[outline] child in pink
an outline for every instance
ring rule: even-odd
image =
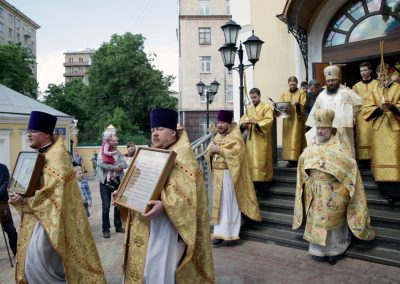
[[[101,154],[103,163],[108,164],[114,165],[116,161],[115,157],[113,156],[117,154],[117,150],[113,148],[112,141],[112,133],[108,132],[104,132],[103,135],[102,149]],[[112,170],[107,170],[106,179],[107,184],[109,182],[111,178],[115,177],[119,174]]]

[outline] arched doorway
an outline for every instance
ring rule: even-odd
[[[331,19],[325,31],[322,43],[322,62],[332,62],[344,64],[343,73],[343,80],[347,85],[351,86],[360,79],[358,65],[363,61],[368,61],[374,66],[378,66],[380,59],[379,41],[384,39],[385,49],[385,61],[390,64],[393,68],[400,68],[400,0],[354,0],[348,2],[341,7]]]

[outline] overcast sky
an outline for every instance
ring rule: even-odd
[[[40,92],[46,90],[49,83],[59,84],[64,82],[63,74],[64,52],[82,50],[86,48],[97,48],[104,42],[108,42],[113,33],[122,34],[129,32],[135,34],[140,33],[146,38],[145,45],[146,51],[156,53],[155,64],[158,69],[164,71],[165,74],[178,75],[178,46],[176,32],[178,25],[178,0],[44,0],[5,0],[41,26],[37,31],[37,49],[38,77]],[[178,83],[177,78],[171,89],[178,90]]]

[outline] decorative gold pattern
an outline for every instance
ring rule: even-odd
[[[25,283],[24,268],[27,247],[36,221],[40,222],[46,233],[52,245],[59,255],[63,264],[67,282],[72,283],[106,283],[100,260],[87,218],[84,210],[79,188],[75,180],[71,175],[72,167],[70,159],[60,138],[45,152],[45,164],[40,186],[34,196],[27,198],[27,204],[18,210],[21,214],[21,224],[20,228],[16,270],[16,283]],[[68,211],[68,217],[65,216]]]
[[[304,234],[304,239],[316,244],[324,246],[326,240],[327,232],[341,224],[347,223],[352,232],[357,238],[365,240],[372,240],[375,236],[370,223],[370,219],[368,211],[366,197],[361,178],[356,162],[351,156],[348,147],[342,144],[338,136],[333,136],[330,140],[322,144],[312,144],[306,148],[299,159],[297,175],[297,180],[293,224],[292,229],[298,229],[306,218],[306,226]],[[322,168],[320,160],[324,161]]]
[[[375,181],[392,182],[396,182],[400,181],[400,118],[390,111],[388,111],[373,119],[372,120],[372,124],[373,132],[372,136],[371,167]],[[378,87],[373,90],[372,95],[365,103],[362,109],[363,118],[366,119],[379,107],[383,91],[383,88]],[[394,82],[388,90],[387,97],[390,102],[400,111],[400,84]]]
[[[161,194],[161,199],[166,212],[171,222],[186,245],[186,251],[181,264],[178,268],[176,274],[176,283],[215,283],[214,274],[213,261],[210,242],[209,220],[207,206],[208,203],[203,179],[194,154],[191,149],[189,140],[184,130],[176,143],[168,149],[177,152],[176,163],[168,179],[165,187]],[[150,231],[150,224],[147,220],[143,219],[139,213],[132,212],[128,215],[126,235],[124,256],[125,255],[124,267],[125,283],[142,283]],[[135,243],[139,236],[143,239],[144,244],[140,246],[128,244]]]
[[[245,152],[245,146],[238,126],[234,123],[231,130],[225,134],[217,134],[215,137],[213,142],[218,145],[223,153],[223,155],[213,155],[213,162],[211,158],[210,150],[211,144],[207,148],[204,156],[207,162],[213,177],[213,185],[212,216],[211,220],[213,224],[218,224],[218,219],[223,177],[223,171],[219,170],[211,169],[212,162],[214,163],[214,159],[218,162],[222,162],[226,163],[233,180],[238,205],[241,212],[250,218],[256,221],[261,221],[261,216],[252,180],[249,178],[250,174],[248,168]]]

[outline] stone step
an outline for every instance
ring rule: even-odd
[[[369,208],[371,204],[376,205],[382,205],[389,206],[389,208],[385,209],[380,207],[378,208],[385,210],[389,210],[392,208],[398,207],[400,211],[400,202],[397,202],[394,206],[389,204],[387,200],[380,195],[378,191],[366,191],[366,195]],[[273,196],[277,195],[280,196],[294,197],[295,195],[295,188],[293,187],[276,186],[272,186],[268,191],[268,195]],[[373,209],[372,206],[371,209]]]
[[[291,231],[292,224],[293,220],[293,216],[288,214],[279,213],[273,212],[261,211],[262,219],[262,223],[253,223],[253,225],[264,226],[271,226],[283,230]],[[379,246],[400,249],[400,230],[393,229],[375,226],[372,226],[376,234],[376,241]],[[295,231],[303,234],[304,228],[302,227]]]
[[[276,228],[256,226],[250,226],[243,229],[240,235],[242,238],[257,241],[282,245],[304,249],[308,249],[308,243],[302,239],[302,233],[277,229]],[[356,244],[352,243],[346,252],[346,256],[384,264],[394,266],[400,267],[400,251],[395,249],[391,249],[379,247],[373,247],[362,244]]]
[[[275,228],[270,227],[254,226],[249,226],[241,230],[240,237],[246,239],[268,243],[272,243],[280,245],[284,245],[293,247],[308,248],[308,243],[302,239],[302,233],[292,231],[282,230]]]
[[[386,248],[378,247],[369,248],[369,247],[364,245],[358,244],[352,244],[346,252],[346,256],[350,257],[364,260],[393,266],[400,267],[400,251],[398,250]]]
[[[370,214],[373,226],[385,227],[387,228],[400,229],[400,213],[396,207],[394,211],[386,211],[373,209],[369,209]],[[268,198],[259,200],[260,208],[263,211],[280,213],[292,215],[294,206],[294,200],[287,200],[279,198],[273,197]]]

